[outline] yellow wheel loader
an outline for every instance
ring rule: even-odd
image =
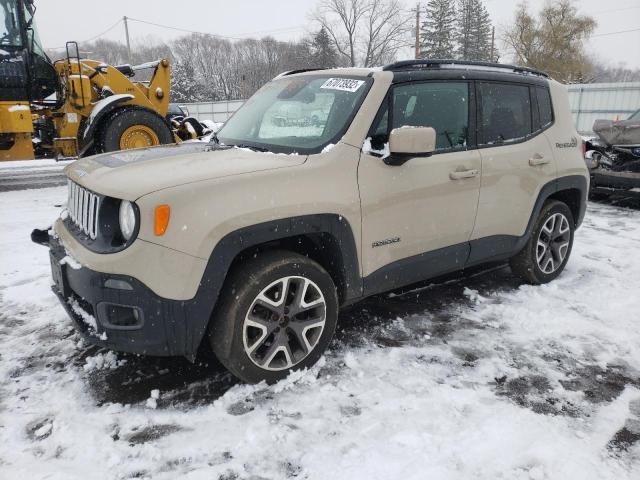
[[[165,119],[169,103],[170,71],[169,61],[165,59],[138,66],[113,66],[80,57],[77,42],[68,42],[66,46],[66,58],[52,63],[42,48],[34,21],[35,7],[32,0],[0,0],[0,160],[30,159],[38,157],[72,158],[97,153],[165,144],[196,137],[200,132],[192,127],[199,124],[195,119],[187,119],[188,123],[172,124]],[[139,69],[154,69],[150,80],[137,82],[131,79]]]

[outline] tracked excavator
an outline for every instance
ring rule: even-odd
[[[48,157],[60,159],[83,157],[90,154],[165,144],[195,138],[203,133],[203,125],[191,118],[171,122],[165,119],[169,103],[170,65],[168,59],[164,59],[133,67],[129,65],[114,66],[98,61],[81,58],[77,42],[66,42],[66,57],[54,62],[50,60],[42,46],[34,20],[35,10],[34,0],[0,0],[0,160],[15,160]],[[154,70],[148,81],[133,81],[138,70]]]

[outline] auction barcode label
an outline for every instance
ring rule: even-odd
[[[365,82],[364,80],[360,80],[341,78],[330,78],[319,88],[324,89],[329,89],[345,91],[352,92],[356,92]]]

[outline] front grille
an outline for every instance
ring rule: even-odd
[[[96,239],[98,228],[98,214],[100,203],[100,197],[70,180],[68,180],[68,201],[67,208],[70,219],[80,230],[92,239]]]

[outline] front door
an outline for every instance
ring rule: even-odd
[[[358,173],[362,213],[362,253],[366,293],[381,291],[400,285],[406,285],[442,273],[463,267],[469,252],[468,242],[474,226],[480,186],[481,160],[477,149],[468,150],[470,126],[469,105],[473,104],[469,81],[398,84],[392,88],[388,100],[379,113],[362,152]],[[389,131],[404,126],[434,127],[437,136],[436,149],[432,156],[412,158],[401,166],[388,166],[382,159],[387,154]]]

